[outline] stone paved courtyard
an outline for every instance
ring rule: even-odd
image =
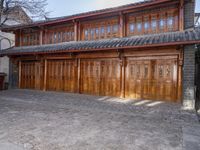
[[[195,113],[183,110],[179,104],[170,104],[159,102],[143,100],[144,101],[135,101],[109,97],[102,97],[74,94],[54,92],[47,92],[27,90],[11,90],[0,92],[0,150],[180,150],[184,149],[191,150],[200,150],[200,125],[195,114]]]

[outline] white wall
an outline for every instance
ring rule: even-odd
[[[9,48],[15,45],[15,35],[11,33],[0,32],[0,50],[8,49]],[[5,82],[9,82],[9,58],[6,56],[2,57],[0,57],[0,72],[6,73],[7,75],[5,81]]]

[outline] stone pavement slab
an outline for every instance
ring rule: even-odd
[[[0,150],[86,150],[170,150],[196,150],[200,149],[199,140],[200,142],[200,126],[196,114],[193,112],[183,110],[181,104],[174,104],[155,101],[143,100],[136,101],[111,97],[103,97],[78,94],[54,92],[47,92],[28,90],[17,90],[0,91]]]

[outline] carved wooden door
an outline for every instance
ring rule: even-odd
[[[40,90],[43,88],[43,82],[44,74],[43,65],[39,62],[35,62],[35,67],[34,68],[35,72],[34,70],[35,76],[35,89]]]
[[[149,98],[150,96],[150,88],[151,84],[150,80],[151,76],[151,63],[150,61],[138,60],[129,59],[127,60],[126,75],[125,92],[126,97],[137,99],[145,98]]]
[[[34,89],[35,85],[35,66],[34,62],[22,62],[21,67],[21,72],[22,70],[21,75],[21,88],[32,89]]]
[[[75,60],[48,60],[47,71],[47,90],[62,91],[71,92],[75,92],[76,84],[77,80],[76,73],[77,72],[76,69]]]
[[[100,78],[100,85],[101,83],[100,90],[100,95],[113,96],[120,96],[120,80],[121,82],[120,73],[120,63],[119,59],[107,59],[105,60],[101,60],[101,68],[100,73],[101,71]]]
[[[28,62],[22,62],[21,67],[21,88],[31,89],[35,89],[39,90],[43,88],[43,67],[40,62],[30,61]]]
[[[158,100],[175,101],[177,98],[177,69],[178,71],[177,64],[177,60],[175,59],[167,60],[168,59],[164,60],[157,60],[156,63],[155,68],[155,72],[154,77],[157,82],[157,88],[156,99]]]
[[[121,79],[120,75],[120,61],[117,59],[99,59],[97,60],[82,60],[81,63],[81,91],[82,93],[98,95],[107,96],[120,96],[120,83]]]
[[[163,59],[151,59],[139,58],[128,58],[127,61],[126,71],[125,82],[125,97],[129,98],[138,99],[148,99],[157,100],[172,101],[176,101],[177,97],[177,60],[175,59],[167,59],[167,57]]]
[[[89,94],[93,94],[98,95],[100,94],[100,61],[96,60],[82,60],[81,63],[81,93]]]
[[[70,92],[74,92],[76,91],[77,79],[77,62],[74,60],[65,60],[62,65],[63,65],[63,77],[62,77],[64,81],[63,83],[64,85],[64,91]]]

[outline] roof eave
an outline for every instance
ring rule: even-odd
[[[76,16],[68,17],[61,19],[55,20],[39,23],[35,23],[27,25],[22,25],[14,27],[10,26],[10,27],[3,28],[2,31],[14,31],[20,29],[32,27],[42,26],[52,24],[65,22],[73,20],[81,19],[83,18],[92,17],[97,15],[101,15],[111,13],[119,12],[128,10],[133,9],[139,8],[141,7],[145,7],[149,6],[163,3],[168,2],[173,0],[155,0],[145,3],[140,4],[131,6],[128,6],[124,8],[117,7],[115,8],[111,8],[107,10],[103,11],[99,10],[97,10],[101,12],[96,12],[92,11],[87,13],[87,12]]]
[[[17,52],[15,53],[9,54],[5,55],[7,54],[1,55],[0,53],[0,56],[14,56],[31,55],[38,55],[47,54],[64,53],[70,53],[74,52],[73,53],[83,52],[100,51],[110,50],[123,49],[131,49],[133,50],[143,48],[148,48],[159,47],[174,46],[185,45],[200,44],[200,40],[196,41],[196,40],[192,41],[188,41],[174,42],[167,43],[151,44],[146,45],[132,46],[127,46],[117,47],[105,48],[89,49],[83,49],[75,50],[77,49],[69,50],[57,50],[45,52],[28,52],[18,53]]]

